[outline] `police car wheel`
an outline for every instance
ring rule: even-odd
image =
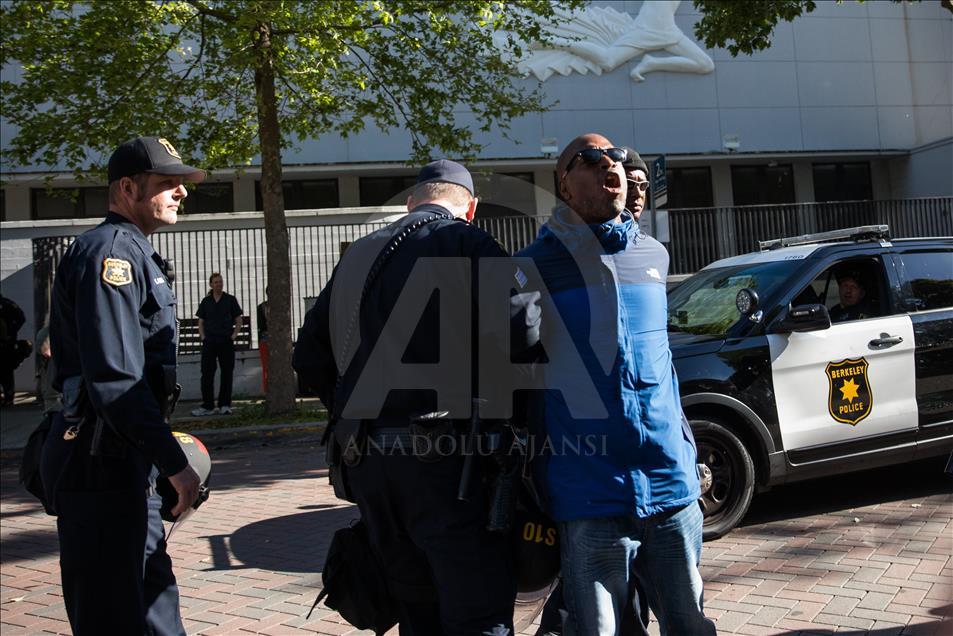
[[[746,513],[753,497],[755,476],[754,465],[750,455],[739,438],[723,424],[710,420],[693,419],[691,423],[698,450],[698,461],[708,466],[712,473],[712,487],[698,500],[704,514],[703,540],[711,540],[723,536],[739,523]]]

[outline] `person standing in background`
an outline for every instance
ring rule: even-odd
[[[2,405],[9,406],[14,404],[15,387],[14,372],[19,365],[32,352],[32,343],[25,340],[17,340],[18,332],[25,322],[25,316],[21,308],[12,300],[0,295],[0,389],[2,389]]]
[[[646,204],[647,194],[650,183],[648,179],[648,167],[637,152],[633,148],[622,146],[626,153],[626,157],[622,163],[627,185],[626,208],[631,214],[634,221],[638,223]]]
[[[267,394],[268,379],[268,328],[269,308],[267,299],[268,293],[268,287],[266,287],[265,292],[266,299],[257,306],[257,314],[258,336],[260,361],[262,373],[262,389],[263,393]]]
[[[227,415],[231,413],[232,384],[235,361],[235,349],[234,342],[240,332],[242,325],[242,309],[237,299],[232,295],[224,291],[224,281],[220,273],[216,272],[209,277],[210,291],[200,304],[196,314],[199,319],[199,332],[202,342],[201,365],[201,379],[202,405],[191,412],[195,416],[204,416],[219,413]],[[217,365],[221,372],[217,409],[213,400],[214,380]]]

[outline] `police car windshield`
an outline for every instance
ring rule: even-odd
[[[668,295],[668,331],[673,332],[685,332],[698,335],[725,336],[732,325],[742,318],[736,306],[736,293],[745,288],[756,290],[762,302],[771,297],[780,284],[791,276],[791,263],[779,261],[718,268],[701,271],[686,280]]]

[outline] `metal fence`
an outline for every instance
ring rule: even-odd
[[[669,211],[671,272],[677,274],[693,273],[715,260],[759,249],[757,241],[851,227],[876,224],[888,224],[894,238],[953,235],[953,196],[917,199],[810,203],[707,208],[675,209]]]
[[[715,260],[757,249],[757,241],[845,227],[881,223],[889,224],[894,237],[925,235],[953,235],[953,197],[891,201],[873,201],[669,210],[671,273],[693,273]],[[209,288],[208,279],[212,273],[222,273],[227,291],[237,297],[245,314],[251,317],[253,347],[257,347],[257,305],[265,299],[267,259],[263,228],[255,228],[178,231],[173,228],[154,234],[151,240],[160,254],[175,261],[176,277],[174,284],[180,319],[192,317]],[[362,224],[289,226],[290,255],[292,275],[292,325],[302,325],[305,312],[326,284],[345,247],[353,241],[387,225],[379,222]],[[72,238],[59,236],[34,239],[36,316],[45,316],[49,306],[49,289],[55,267]],[[475,223],[494,235],[511,254],[532,242],[545,219],[523,216],[479,219]]]
[[[267,280],[267,253],[263,228],[250,228],[178,231],[171,228],[153,235],[151,241],[160,255],[174,261],[176,274],[173,285],[177,299],[178,319],[193,318],[202,299],[209,291],[209,278],[214,272],[223,275],[226,290],[238,299],[244,314],[251,317],[253,347],[258,348],[256,306],[265,300]],[[304,315],[327,282],[343,251],[351,242],[387,225],[382,222],[359,224],[294,226],[288,227],[291,270],[292,324],[296,327],[303,323]],[[69,235],[34,239],[33,248],[35,264],[34,279],[36,316],[46,316],[49,308],[49,294],[55,269],[73,238]],[[477,224],[495,236],[508,251],[515,251],[530,243],[535,237],[539,223],[535,218],[522,216],[477,220]]]

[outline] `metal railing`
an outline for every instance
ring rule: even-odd
[[[209,292],[209,276],[216,272],[223,276],[226,290],[237,298],[245,315],[251,318],[253,348],[258,346],[256,306],[266,299],[267,273],[267,253],[263,228],[250,228],[177,231],[172,228],[153,235],[151,241],[160,255],[175,262],[175,279],[173,285],[177,299],[177,315],[180,320],[194,317],[202,298]],[[304,315],[328,281],[346,245],[388,224],[381,222],[360,224],[294,226],[288,227],[291,270],[292,324],[296,327],[303,323]],[[56,267],[72,240],[72,235],[33,239],[35,305],[37,315],[48,315],[49,292]],[[535,237],[539,223],[536,218],[522,216],[481,219],[475,223],[495,236],[508,251],[513,252],[530,243]]]
[[[953,196],[916,199],[811,203],[705,208],[675,209],[669,211],[671,274],[691,274],[715,260],[757,250],[759,241],[857,226],[883,224],[889,225],[892,238],[903,238],[921,236],[953,236]]]
[[[757,241],[860,225],[888,223],[893,237],[953,235],[953,197],[891,201],[869,201],[669,210],[671,270],[672,274],[691,274],[717,259],[759,249]],[[208,277],[216,271],[224,277],[226,290],[237,297],[245,315],[251,318],[253,347],[258,347],[256,306],[265,299],[267,254],[263,228],[249,228],[176,231],[172,228],[154,235],[152,241],[158,253],[175,261],[176,277],[174,284],[180,319],[193,317],[203,297],[208,293]],[[327,283],[346,245],[386,225],[381,222],[360,224],[292,226],[288,228],[292,286],[292,324],[299,327],[309,306]],[[34,239],[35,308],[38,316],[47,314],[52,273],[72,238],[59,236]],[[479,219],[475,223],[494,235],[510,254],[533,242],[544,219],[521,216]]]

